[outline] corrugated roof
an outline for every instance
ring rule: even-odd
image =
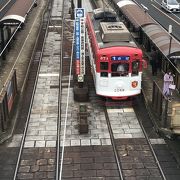
[[[143,30],[144,32],[151,40],[161,51],[165,56],[169,56],[176,54],[180,54],[180,43],[178,42],[173,38],[172,37],[170,53],[169,55],[170,41],[170,37],[169,33],[164,30],[163,28],[158,25],[148,25],[145,27],[143,27]]]
[[[12,6],[6,13],[2,19],[0,21],[1,23],[17,21],[23,23],[24,23],[26,17],[29,12],[33,6],[34,4],[37,0],[16,0],[16,1]]]
[[[118,6],[121,10],[124,15],[133,25],[136,29],[138,29],[143,26],[149,24],[156,24],[156,23],[144,10],[132,1],[126,0],[122,0],[124,1],[119,1],[117,4]]]

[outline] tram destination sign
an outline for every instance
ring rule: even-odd
[[[84,8],[76,8],[75,11],[75,44],[76,66],[76,74],[79,75],[85,75],[85,12]]]
[[[113,61],[126,61],[130,59],[130,57],[128,56],[112,56],[111,59]]]

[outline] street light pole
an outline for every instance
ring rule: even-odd
[[[172,25],[169,25],[168,31],[170,36],[169,51],[169,54],[167,55],[170,55],[171,49],[172,37],[171,35],[172,31]]]
[[[142,8],[144,9],[145,13],[149,10],[145,5],[141,4]]]
[[[144,18],[143,19],[145,20],[143,20],[145,24],[146,18],[146,14],[149,9],[144,5],[142,3],[141,6],[143,8],[144,12]]]
[[[146,20],[147,16],[146,14],[149,9],[143,4],[141,2],[141,6],[144,11],[143,18],[143,24],[146,23],[146,22],[147,18]],[[142,45],[143,42],[141,38],[140,42]],[[146,42],[144,45],[146,46]],[[149,47],[146,48],[149,49]],[[141,27],[142,29],[142,26]]]

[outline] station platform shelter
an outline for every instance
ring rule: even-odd
[[[36,6],[37,4],[37,0],[10,0],[12,1],[3,0],[0,4],[0,64],[1,66],[1,61],[6,59],[6,52],[10,49],[13,39],[15,36],[18,30],[20,30],[24,25],[27,17],[32,8]]]

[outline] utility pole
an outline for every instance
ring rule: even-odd
[[[77,0],[77,6],[78,8],[82,8],[82,0]]]
[[[73,0],[71,0],[71,5],[70,9],[71,19],[74,20],[74,12],[75,6]]]

